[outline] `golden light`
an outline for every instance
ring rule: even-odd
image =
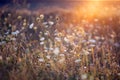
[[[80,4],[77,6],[75,11],[74,12],[77,17],[75,18],[80,18],[81,17],[85,19],[91,20],[96,17],[98,18],[107,17],[114,16],[112,15],[116,14],[116,13],[115,9],[113,12],[112,7],[110,4],[114,4],[112,3],[116,1],[110,0],[109,1],[103,0],[86,0],[82,2],[84,3],[82,5]]]
[[[98,13],[100,9],[101,10],[102,5],[103,7],[103,2],[100,0],[89,0],[87,1],[89,2],[84,5],[88,7],[87,8],[88,12],[94,15],[94,13],[95,15],[97,11]]]

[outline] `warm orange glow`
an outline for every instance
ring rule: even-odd
[[[119,12],[115,10],[117,9],[112,6],[113,5],[108,5],[110,4],[106,1],[104,0],[88,0],[81,6],[82,5],[78,5],[74,13],[76,13],[77,18],[82,17],[85,19],[89,20],[93,19],[97,17],[98,18],[106,17],[110,17],[118,13]],[[109,1],[109,2],[113,2],[111,1],[113,0]]]

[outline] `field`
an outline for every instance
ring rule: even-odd
[[[30,9],[28,4],[23,6],[19,5],[12,5],[14,6],[7,5],[0,7],[0,80],[120,80],[120,6],[117,4],[104,4],[104,5],[97,3],[86,5],[84,4],[72,6],[71,5],[66,7],[64,6],[60,7],[60,6],[43,6],[43,5],[39,7]]]

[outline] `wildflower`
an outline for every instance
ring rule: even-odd
[[[37,30],[37,27],[32,28],[35,30]]]
[[[6,18],[3,20],[7,21],[9,19]]]
[[[83,50],[83,54],[87,55],[90,54],[88,51],[83,49],[82,52]]]
[[[65,53],[67,50],[64,50]]]
[[[16,32],[12,32],[12,35],[18,35],[20,33],[19,30],[14,31]]]
[[[21,19],[22,17],[23,16],[18,16],[17,19]]]
[[[43,25],[47,25],[49,23],[47,22],[43,22]]]
[[[57,55],[60,53],[59,48],[57,46],[53,51],[54,54]]]
[[[88,46],[92,47],[95,47],[97,45],[92,44]]]
[[[50,24],[48,25],[52,25],[50,26],[54,25],[54,22],[52,21],[47,22]]]
[[[88,67],[84,66],[85,69]]]
[[[8,13],[9,18],[11,15],[11,13]]]
[[[44,19],[44,14],[41,14],[40,17],[40,19]]]
[[[44,35],[48,35],[50,33],[48,31],[44,33]]]
[[[44,59],[40,58],[39,61],[40,62],[44,62]]]
[[[19,30],[16,30],[16,33],[19,34],[20,33]]]
[[[34,25],[34,23],[30,24],[29,28],[32,29]]]
[[[88,51],[92,51],[92,49],[88,49]]]
[[[81,60],[82,59],[79,59],[75,60],[75,63],[79,63]]]
[[[45,42],[40,42],[40,45],[43,45],[44,43]]]
[[[92,43],[96,43],[96,40],[92,39],[90,39],[89,42]]]
[[[42,37],[41,36],[40,41],[44,41],[45,39],[46,38]]]
[[[25,22],[24,21],[23,26],[26,26],[28,24]]]
[[[48,28],[50,26],[46,25],[45,24],[45,28]]]
[[[69,41],[65,36],[64,41],[68,43]]]
[[[22,21],[26,22],[28,20],[25,19]]]
[[[39,23],[40,20],[39,16],[38,18],[37,16],[36,21],[38,21]]]
[[[52,57],[49,55],[47,55],[46,58],[49,59]]]
[[[61,40],[61,38],[55,37],[55,41],[56,40],[60,42]]]

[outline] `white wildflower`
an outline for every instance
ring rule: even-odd
[[[57,46],[53,51],[54,54],[57,55],[60,53],[59,48]]]
[[[66,50],[65,48],[64,52],[68,51]]]
[[[82,59],[79,59],[75,60],[75,63],[79,63],[81,60]]]
[[[12,32],[12,35],[17,35],[21,32],[18,30],[14,31],[16,32]]]
[[[49,59],[52,57],[49,55],[47,55],[46,58]]]
[[[56,40],[60,42],[61,40],[61,38],[55,37],[55,41]]]
[[[45,28],[48,28],[50,26],[46,25],[45,24]]]
[[[21,32],[18,30],[16,30],[16,33],[19,34]]]
[[[40,42],[40,45],[43,45],[44,43],[45,42]]]
[[[84,66],[85,69],[88,67]]]
[[[17,19],[21,19],[22,17],[23,16],[18,16]]]
[[[49,33],[50,32],[45,32],[44,35],[48,35]]]
[[[90,39],[89,42],[92,43],[96,43],[96,40],[92,39]]]
[[[34,30],[37,30],[37,27],[33,27]]]
[[[92,49],[88,49],[88,51],[92,51]]]
[[[47,25],[49,23],[47,22],[43,22],[43,25]]]
[[[32,29],[34,25],[34,23],[30,24],[29,28]]]
[[[65,36],[64,41],[68,43],[69,42],[69,38],[68,40]]]
[[[52,21],[47,22],[50,24],[48,25],[52,25],[50,26],[54,25],[54,22]]]
[[[46,38],[42,37],[41,36],[40,41],[44,41],[45,39]]]
[[[40,58],[39,61],[40,62],[44,62],[44,59]]]
[[[10,33],[8,32],[4,33],[7,35]]]
[[[95,47],[97,45],[92,44],[88,45],[91,47]]]
[[[83,49],[83,54],[87,55],[90,54],[88,51]]]

